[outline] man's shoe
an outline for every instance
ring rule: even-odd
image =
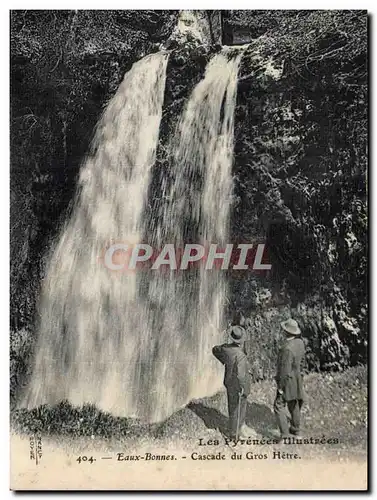
[[[280,435],[278,439],[278,443],[276,444],[282,445],[280,444],[284,444],[284,439],[287,438],[292,437],[288,435]]]
[[[298,439],[302,439],[303,436],[301,435],[300,431],[289,429],[290,434],[296,438]]]

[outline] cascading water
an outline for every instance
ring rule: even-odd
[[[227,244],[230,207],[232,192],[232,166],[234,123],[238,69],[242,52],[224,48],[224,52],[216,55],[208,65],[203,79],[193,90],[170,145],[172,151],[171,168],[173,179],[163,178],[161,215],[151,214],[150,225],[154,246],[160,248],[166,243],[174,243],[176,248],[182,248],[187,243],[198,243],[206,248],[212,243],[216,243],[220,251]],[[222,384],[222,366],[212,357],[212,347],[223,340],[224,319],[223,312],[227,296],[227,289],[224,271],[217,269],[205,270],[205,260],[198,268],[179,272],[172,271],[169,275],[156,274],[149,281],[150,295],[159,306],[153,310],[151,322],[159,318],[158,334],[153,342],[158,349],[152,372],[159,376],[155,385],[156,398],[152,403],[156,417],[160,419],[192,399],[207,396],[219,390]],[[164,407],[158,404],[159,398],[164,402]]]
[[[145,313],[138,299],[136,275],[130,273],[114,274],[99,262],[99,257],[112,240],[139,243],[142,231],[142,215],[148,191],[151,168],[154,164],[162,111],[168,54],[156,53],[138,61],[125,76],[116,94],[107,107],[99,123],[93,142],[93,155],[86,160],[80,175],[80,189],[71,219],[66,226],[50,260],[41,296],[39,333],[31,381],[24,399],[29,408],[44,403],[54,404],[65,399],[76,405],[92,403],[105,410],[122,415],[135,412],[134,385],[134,359],[142,337]]]
[[[81,190],[73,213],[51,258],[41,300],[41,321],[33,372],[25,400],[29,408],[43,403],[54,404],[65,399],[76,405],[90,403],[115,415],[143,418],[151,422],[162,420],[194,398],[211,395],[221,387],[221,372],[211,353],[212,345],[222,341],[223,311],[227,293],[222,270],[206,271],[202,265],[193,270],[160,272],[148,269],[130,273],[113,273],[98,262],[98,258],[111,240],[135,244],[148,237],[148,242],[159,248],[170,242],[181,248],[185,243],[217,243],[220,249],[227,243],[232,184],[233,123],[240,53],[226,49],[211,60],[202,81],[196,86],[188,102],[171,143],[171,179],[163,181],[162,194],[158,213],[148,214],[146,201],[156,150],[163,100],[167,55],[160,53],[145,58],[134,65],[103,115],[96,134],[94,155],[85,162],[80,179]]]

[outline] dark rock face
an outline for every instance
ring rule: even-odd
[[[235,185],[230,242],[265,241],[272,270],[267,274],[230,274],[231,296],[228,317],[244,324],[249,331],[249,351],[256,379],[268,377],[274,372],[280,322],[291,315],[297,319],[307,340],[309,369],[337,369],[366,360],[367,324],[366,284],[367,272],[366,146],[367,134],[366,12],[357,11],[227,11],[221,17],[223,43],[231,44],[243,37],[251,42],[244,55],[240,71],[236,116],[234,176]],[[218,49],[218,18],[213,14],[213,45],[201,44],[189,37],[178,43],[172,34],[177,24],[178,12],[171,11],[79,11],[13,11],[11,18],[11,254],[11,326],[14,331],[32,330],[46,253],[63,220],[68,216],[80,165],[89,147],[93,130],[102,110],[133,62],[169,42],[172,53],[169,60],[160,143],[151,191],[157,192],[162,175],[170,176],[168,156],[165,146],[192,89],[201,78],[210,57]],[[28,342],[18,335],[22,346],[15,345],[15,359]],[[26,370],[26,353],[14,373]]]
[[[12,222],[11,241],[11,326],[15,328],[30,327],[33,321],[36,298],[43,269],[43,259],[61,223],[69,215],[69,205],[73,197],[78,172],[82,161],[89,148],[94,128],[104,107],[133,63],[149,53],[158,50],[158,46],[170,36],[176,24],[178,11],[13,11],[11,17],[11,215]]]
[[[232,281],[235,306],[249,322],[251,350],[257,354],[264,376],[274,356],[271,352],[281,321],[292,315],[299,323],[308,342],[310,369],[341,369],[348,365],[365,361],[367,340],[366,293],[367,271],[366,146],[367,115],[366,72],[366,14],[359,12],[315,12],[283,17],[281,25],[255,40],[245,52],[241,69],[236,120],[235,175],[235,199],[232,228],[234,241],[265,240],[272,269],[267,275],[242,276]],[[260,351],[267,353],[265,362],[261,361]],[[292,37],[283,26],[288,24]],[[299,46],[304,38],[307,46]]]

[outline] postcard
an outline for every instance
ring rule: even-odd
[[[11,260],[10,271],[10,411],[11,433],[10,486],[11,490],[302,491],[368,490],[368,218],[367,195],[368,83],[367,65],[368,11],[358,10],[16,10],[10,12],[10,140]]]

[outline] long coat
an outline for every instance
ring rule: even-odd
[[[279,352],[277,372],[276,378],[278,390],[283,390],[285,401],[300,400],[305,400],[302,371],[305,360],[305,346],[303,341],[300,337],[289,340],[286,341]]]
[[[212,351],[214,356],[225,366],[224,383],[226,388],[232,391],[241,392],[241,388],[246,396],[251,392],[249,371],[250,367],[245,353],[242,347],[234,343],[230,344],[225,344],[214,347]]]

